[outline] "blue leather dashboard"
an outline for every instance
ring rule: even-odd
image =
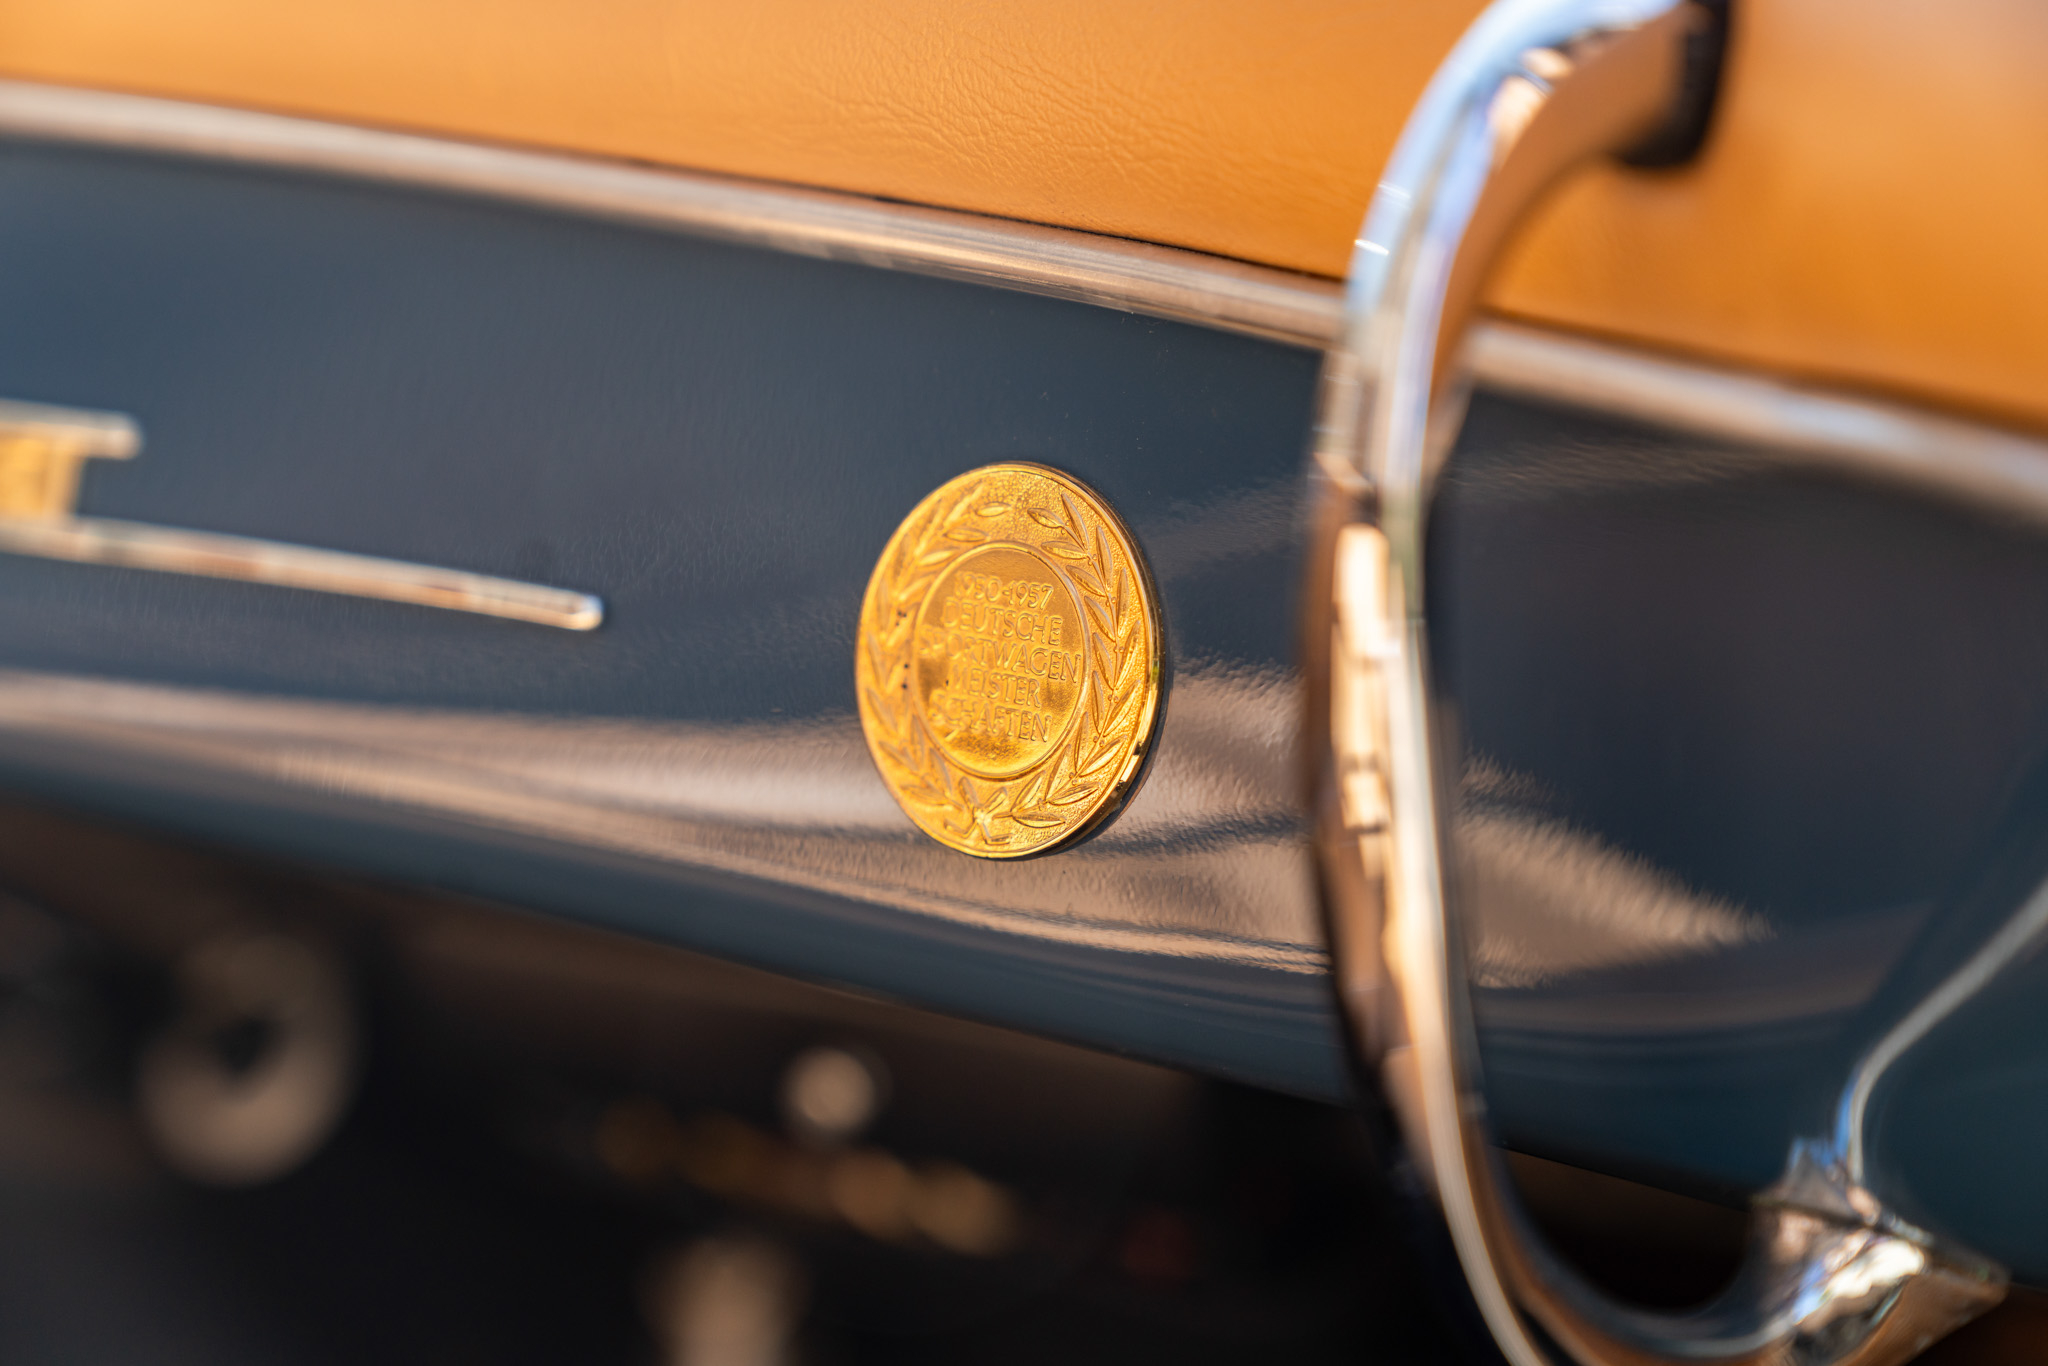
[[[0,397],[130,413],[146,437],[137,459],[88,465],[81,512],[444,565],[599,594],[607,620],[588,634],[293,590],[0,556],[0,777],[14,791],[183,834],[589,921],[804,977],[1329,1100],[1347,1095],[1295,754],[1307,434],[1320,356],[1305,348],[1053,299],[450,196],[179,160],[10,143],[0,163]],[[2037,529],[1779,466],[1769,455],[1483,396],[1454,461],[1438,519],[1435,645],[1469,759],[1460,820],[1491,1095],[1507,1137],[1528,1150],[1694,1189],[1751,1189],[1778,1170],[1791,1135],[1814,1130],[1867,1026],[1938,973],[2047,866],[2048,555]],[[961,470],[1003,459],[1047,463],[1099,489],[1130,524],[1159,581],[1170,666],[1157,756],[1124,815],[1074,851],[1007,864],[970,860],[923,839],[893,804],[866,756],[853,706],[853,623],[872,562],[906,510]],[[1902,1079],[1883,1132],[1912,1216],[2048,1280],[2048,1179],[2018,1146],[2045,1123],[2038,963],[1971,1010],[1955,1044]]]
[[[12,146],[0,168],[0,394],[132,414],[146,437],[138,459],[87,468],[80,512],[381,555],[574,587],[605,599],[606,624],[589,635],[280,588],[0,558],[0,729],[13,782],[156,824],[591,919],[786,971],[1328,1097],[1343,1091],[1294,776],[1292,654],[1305,426],[1318,357],[1302,349],[1048,299],[448,198],[172,161]],[[1109,497],[1142,538],[1163,592],[1173,677],[1158,759],[1122,820],[1060,859],[989,865],[933,846],[904,822],[871,768],[853,714],[852,632],[869,568],[897,521],[929,489],[962,469],[1010,458],[1075,472]]]

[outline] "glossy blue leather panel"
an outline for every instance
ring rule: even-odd
[[[1318,358],[1286,347],[1060,302],[427,195],[169,162],[11,146],[0,159],[0,396],[133,412],[147,433],[141,457],[88,470],[82,510],[532,578],[603,595],[610,617],[592,636],[288,590],[0,557],[0,784],[166,830],[493,898],[1011,1025],[1334,1099],[1345,1092],[1296,789],[1294,656],[1303,453]],[[1453,466],[1436,538],[1437,652],[1473,762],[1464,793],[1458,887],[1480,914],[1481,1021],[1490,1093],[1508,1135],[1531,1151],[1682,1184],[1745,1190],[1774,1176],[1791,1135],[1821,1130],[1848,1058],[2048,867],[2035,773],[2048,761],[2048,553],[2038,535],[1899,495],[1786,472],[1769,458],[1577,415],[1481,399]],[[1172,669],[1157,761],[1124,817],[1076,851],[1006,866],[954,856],[913,832],[871,772],[852,716],[852,623],[871,562],[904,510],[962,468],[1021,457],[1068,469],[1104,492],[1132,524],[1160,580]],[[1957,1020],[1891,1091],[1876,1150],[1886,1194],[1911,1214],[2048,1280],[2048,1182],[2025,1159],[2045,1106],[2041,967],[2031,966]]]
[[[133,413],[146,434],[138,459],[88,468],[80,511],[511,575],[600,594],[608,619],[592,635],[275,588],[0,557],[0,757],[12,785],[166,827],[599,920],[766,966],[1315,1095],[1343,1093],[1303,826],[1295,810],[1292,654],[1305,434],[1318,357],[1297,349],[1068,303],[443,197],[180,162],[13,145],[0,157],[0,396]],[[1161,585],[1172,670],[1157,759],[1124,817],[1077,851],[1012,865],[973,861],[925,841],[894,807],[867,760],[852,711],[853,626],[870,567],[900,517],[933,487],[973,465],[1019,458],[1067,469],[1104,493],[1136,531]]]
[[[1481,926],[1475,956],[1490,1101],[1517,1145],[1586,1165],[1741,1192],[1770,1182],[1796,1135],[1826,1136],[1852,1059],[1987,937],[2048,874],[2048,530],[1798,470],[1773,456],[1538,406],[1484,399],[1476,404],[1439,504],[1433,551],[1436,662],[1466,754],[1457,891]],[[2022,1154],[2048,1112],[2048,967],[2025,963],[1937,1034],[1880,1094],[1873,1178],[1888,1201],[2036,1280],[2048,1279],[2048,1167]]]

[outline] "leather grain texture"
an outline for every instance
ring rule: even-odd
[[[1696,351],[1794,374],[1897,390],[2039,426],[2048,422],[2048,255],[2041,248],[2048,196],[2048,5],[2028,0],[1737,0],[1736,26],[1715,129],[1698,165],[1671,175],[1596,168],[1565,184],[1494,284],[1497,304],[1531,318]]]
[[[1385,155],[1434,68],[1485,0],[1181,0],[753,0],[743,5],[704,0],[268,0],[12,0],[0,9],[0,68],[9,74],[508,140],[840,189],[1176,244],[1333,275],[1343,273],[1350,241]]]
[[[1269,3],[1092,3],[1088,0],[761,0],[741,7],[698,0],[325,0],[12,0],[0,13],[0,71],[16,76],[291,111],[792,181],[1159,241],[1335,276],[1404,115],[1480,0],[1273,0]],[[1677,173],[1592,172],[1569,187],[1534,228],[1492,292],[1497,307],[1529,318],[1820,379],[1903,392],[2036,425],[2048,424],[2048,257],[2035,248],[2048,200],[2048,8],[2030,0],[1742,0],[1719,125],[1701,163]]]

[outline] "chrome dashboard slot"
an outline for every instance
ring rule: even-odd
[[[158,826],[596,921],[785,972],[892,994],[973,1016],[1331,1098],[1344,1089],[1294,775],[1293,591],[1301,570],[1302,470],[1316,354],[1300,347],[1056,299],[431,191],[18,140],[0,148],[0,396],[134,415],[147,454],[84,471],[78,514],[246,536],[559,585],[602,598],[604,625],[579,633],[280,588],[0,555],[0,764],[7,786]],[[1113,827],[1061,859],[1001,869],[936,848],[910,828],[872,770],[853,711],[852,634],[864,580],[890,530],[925,491],[965,468],[1015,458],[1065,468],[1108,496],[1141,540],[1160,582],[1170,660],[1165,722],[1145,785]]]

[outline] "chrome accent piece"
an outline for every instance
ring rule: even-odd
[[[139,426],[128,416],[0,400],[0,553],[249,582],[454,610],[580,631],[595,629],[603,620],[602,601],[589,594],[445,568],[230,535],[75,515],[80,469],[87,457],[132,458],[143,444]]]
[[[486,145],[201,104],[0,79],[0,136],[106,147],[327,174],[471,195],[807,255],[959,279],[1319,348],[1333,346],[1343,330],[1343,291],[1338,282],[1192,251],[1035,224],[736,178]],[[1482,320],[1469,331],[1469,361],[1478,386],[1782,449],[1848,473],[1889,478],[2048,520],[2048,442],[1901,404],[1790,384],[1519,324]]]
[[[1327,360],[1315,458],[1326,488],[1311,606],[1325,614],[1308,639],[1330,655],[1321,715],[1312,697],[1310,725],[1328,727],[1319,824],[1335,971],[1359,1053],[1376,1074],[1436,1195],[1480,1312],[1513,1366],[1546,1366],[1552,1342],[1589,1366],[1687,1362],[1735,1366],[1892,1366],[2000,1300],[2006,1281],[1997,1266],[1936,1240],[1890,1213],[1834,1144],[1795,1145],[1783,1180],[1757,1198],[1750,1253],[1736,1282],[1710,1306],[1686,1316],[1644,1312],[1613,1301],[1555,1258],[1529,1226],[1488,1136],[1460,926],[1444,886],[1438,750],[1427,656],[1424,538],[1433,483],[1461,420],[1469,375],[1458,364],[1471,309],[1497,250],[1531,202],[1562,173],[1588,157],[1638,146],[1683,91],[1683,44],[1710,15],[1689,0],[1498,0],[1467,33],[1418,104],[1383,177],[1354,257],[1343,339]],[[1916,1041],[1986,974],[1975,960],[1893,1034],[1901,1049]],[[1874,1080],[1892,1056],[1881,1043],[1869,1064]]]
[[[1690,1351],[1684,1360],[1733,1360],[1771,1366],[1817,1366],[1908,1361],[1941,1337],[1996,1304],[2005,1291],[2004,1275],[1995,1266],[1934,1245],[1929,1235],[1893,1217],[1858,1183],[1849,1179],[1833,1152],[1822,1145],[1795,1144],[1784,1177],[1754,1198],[1749,1250],[1739,1276],[1720,1299],[1695,1315],[1696,1340],[1719,1343],[1728,1354],[1717,1358]],[[1651,1316],[1633,1316],[1651,1326]]]
[[[2048,883],[2044,883],[1978,951],[1865,1052],[1854,1066],[1839,1103],[1833,1148],[1849,1180],[1860,1183],[1865,1179],[1866,1118],[1869,1105],[1879,1083],[1900,1058],[2027,951],[2037,946],[2048,929]]]
[[[103,518],[19,519],[0,517],[0,553],[231,580],[446,609],[579,631],[594,630],[603,620],[602,600],[588,594],[446,568],[222,534],[174,529]]]
[[[1062,229],[740,179],[478,144],[176,101],[0,80],[0,135],[198,157],[465,193],[813,256],[970,281],[1310,345],[1323,345],[1336,331],[1337,290],[1329,281],[1189,251]]]
[[[1967,503],[2000,515],[2048,523],[2048,440],[1948,416],[1915,406],[1831,391],[1517,325],[1495,322],[1473,327],[1467,352],[1476,385],[1491,391],[1577,407],[1733,442],[1752,443],[1806,467],[1895,483]]]
[[[122,459],[131,457],[141,449],[140,431],[134,420],[126,415],[0,399],[0,438],[32,437],[75,447],[88,456]]]

